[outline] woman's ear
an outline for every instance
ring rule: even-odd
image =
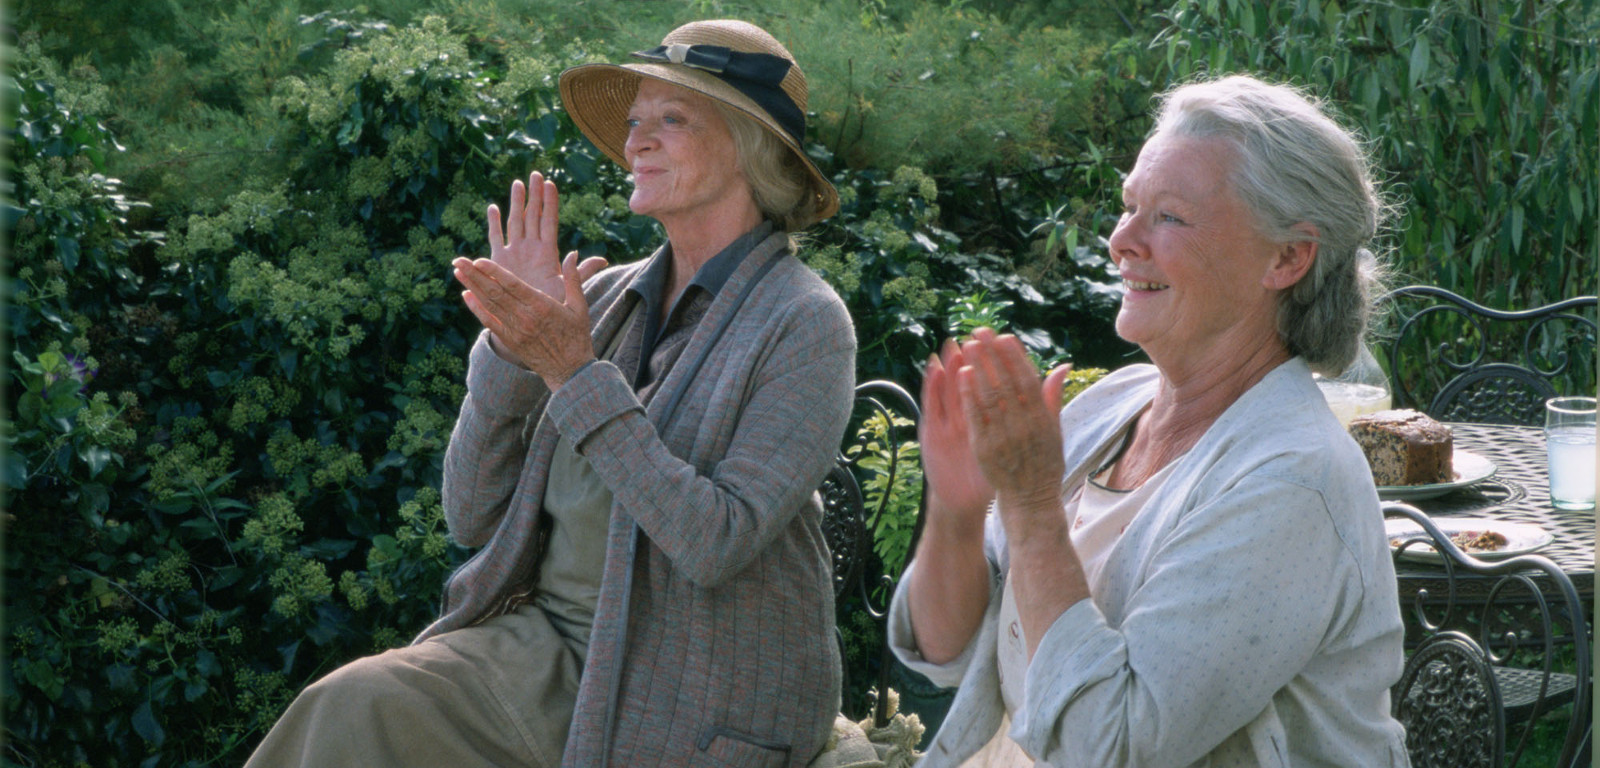
[[[1312,223],[1302,222],[1293,228],[1304,236],[1294,241],[1282,244],[1273,258],[1263,279],[1263,286],[1271,290],[1286,290],[1298,283],[1312,268],[1318,253],[1318,229]]]

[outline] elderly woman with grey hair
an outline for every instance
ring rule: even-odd
[[[485,327],[470,352],[465,399],[443,461],[442,505],[451,536],[479,551],[448,579],[441,615],[412,645],[351,662],[308,687],[264,740],[249,766],[770,766],[805,767],[829,742],[842,688],[830,568],[817,487],[831,467],[852,406],[856,342],[849,315],[836,293],[797,257],[793,235],[838,211],[838,192],[804,151],[808,81],[786,46],[760,27],[734,19],[686,23],[624,64],[590,63],[564,71],[559,80],[563,108],[597,148],[631,174],[630,210],[659,222],[665,240],[649,257],[606,269],[602,258],[559,254],[558,188],[538,172],[512,185],[509,211],[488,207],[489,258],[453,260],[466,305]]]
[[[1386,211],[1359,143],[1297,89],[1239,76],[1181,86],[1162,97],[1155,125],[1123,187],[1125,209],[1108,244],[1126,289],[1115,327],[1152,361],[1118,370],[1058,410],[1064,369],[1040,379],[1016,339],[984,330],[930,360],[924,386],[923,454],[931,493],[923,537],[893,602],[891,634],[899,658],[940,684],[961,686],[924,765],[1178,766],[1407,765],[1402,726],[1390,716],[1388,689],[1402,671],[1402,624],[1377,498],[1364,457],[1325,404],[1311,373],[1338,373],[1358,354],[1376,287],[1376,261],[1367,247]]]

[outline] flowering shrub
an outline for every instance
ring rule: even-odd
[[[12,139],[18,179],[13,248],[16,279],[7,284],[13,332],[12,401],[5,479],[8,659],[5,700],[10,758],[33,764],[166,765],[237,762],[305,682],[352,657],[405,643],[434,615],[439,587],[463,554],[445,538],[438,488],[442,452],[463,390],[465,352],[475,326],[449,288],[448,261],[479,248],[484,204],[505,194],[500,184],[532,167],[562,168],[558,179],[576,188],[604,189],[621,181],[555,112],[548,76],[558,64],[529,59],[491,77],[441,21],[431,20],[339,50],[322,73],[279,81],[280,141],[298,146],[281,178],[242,179],[208,208],[168,220],[165,232],[138,231],[118,181],[103,175],[105,157],[119,149],[103,126],[104,90],[88,68],[68,75],[37,55],[16,73],[20,118]],[[629,221],[617,198],[588,192],[564,207],[573,248],[612,243],[642,250],[649,230]],[[332,36],[343,29],[335,18],[321,18]]]

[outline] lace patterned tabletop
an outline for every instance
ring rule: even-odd
[[[1569,576],[1581,595],[1592,595],[1595,564],[1595,510],[1559,510],[1551,504],[1548,491],[1547,458],[1543,430],[1537,427],[1452,423],[1455,445],[1484,456],[1494,463],[1497,471],[1490,479],[1431,499],[1408,502],[1434,518],[1477,517],[1537,525],[1555,537],[1540,553],[1556,562]],[[1401,575],[1421,576],[1429,573],[1430,565],[1407,565],[1400,569]]]

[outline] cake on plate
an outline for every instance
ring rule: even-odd
[[[1372,471],[1375,484],[1379,486],[1403,486],[1454,482],[1452,433],[1448,427],[1420,412],[1408,409],[1396,409],[1377,412],[1354,418],[1347,429],[1365,454]]]

